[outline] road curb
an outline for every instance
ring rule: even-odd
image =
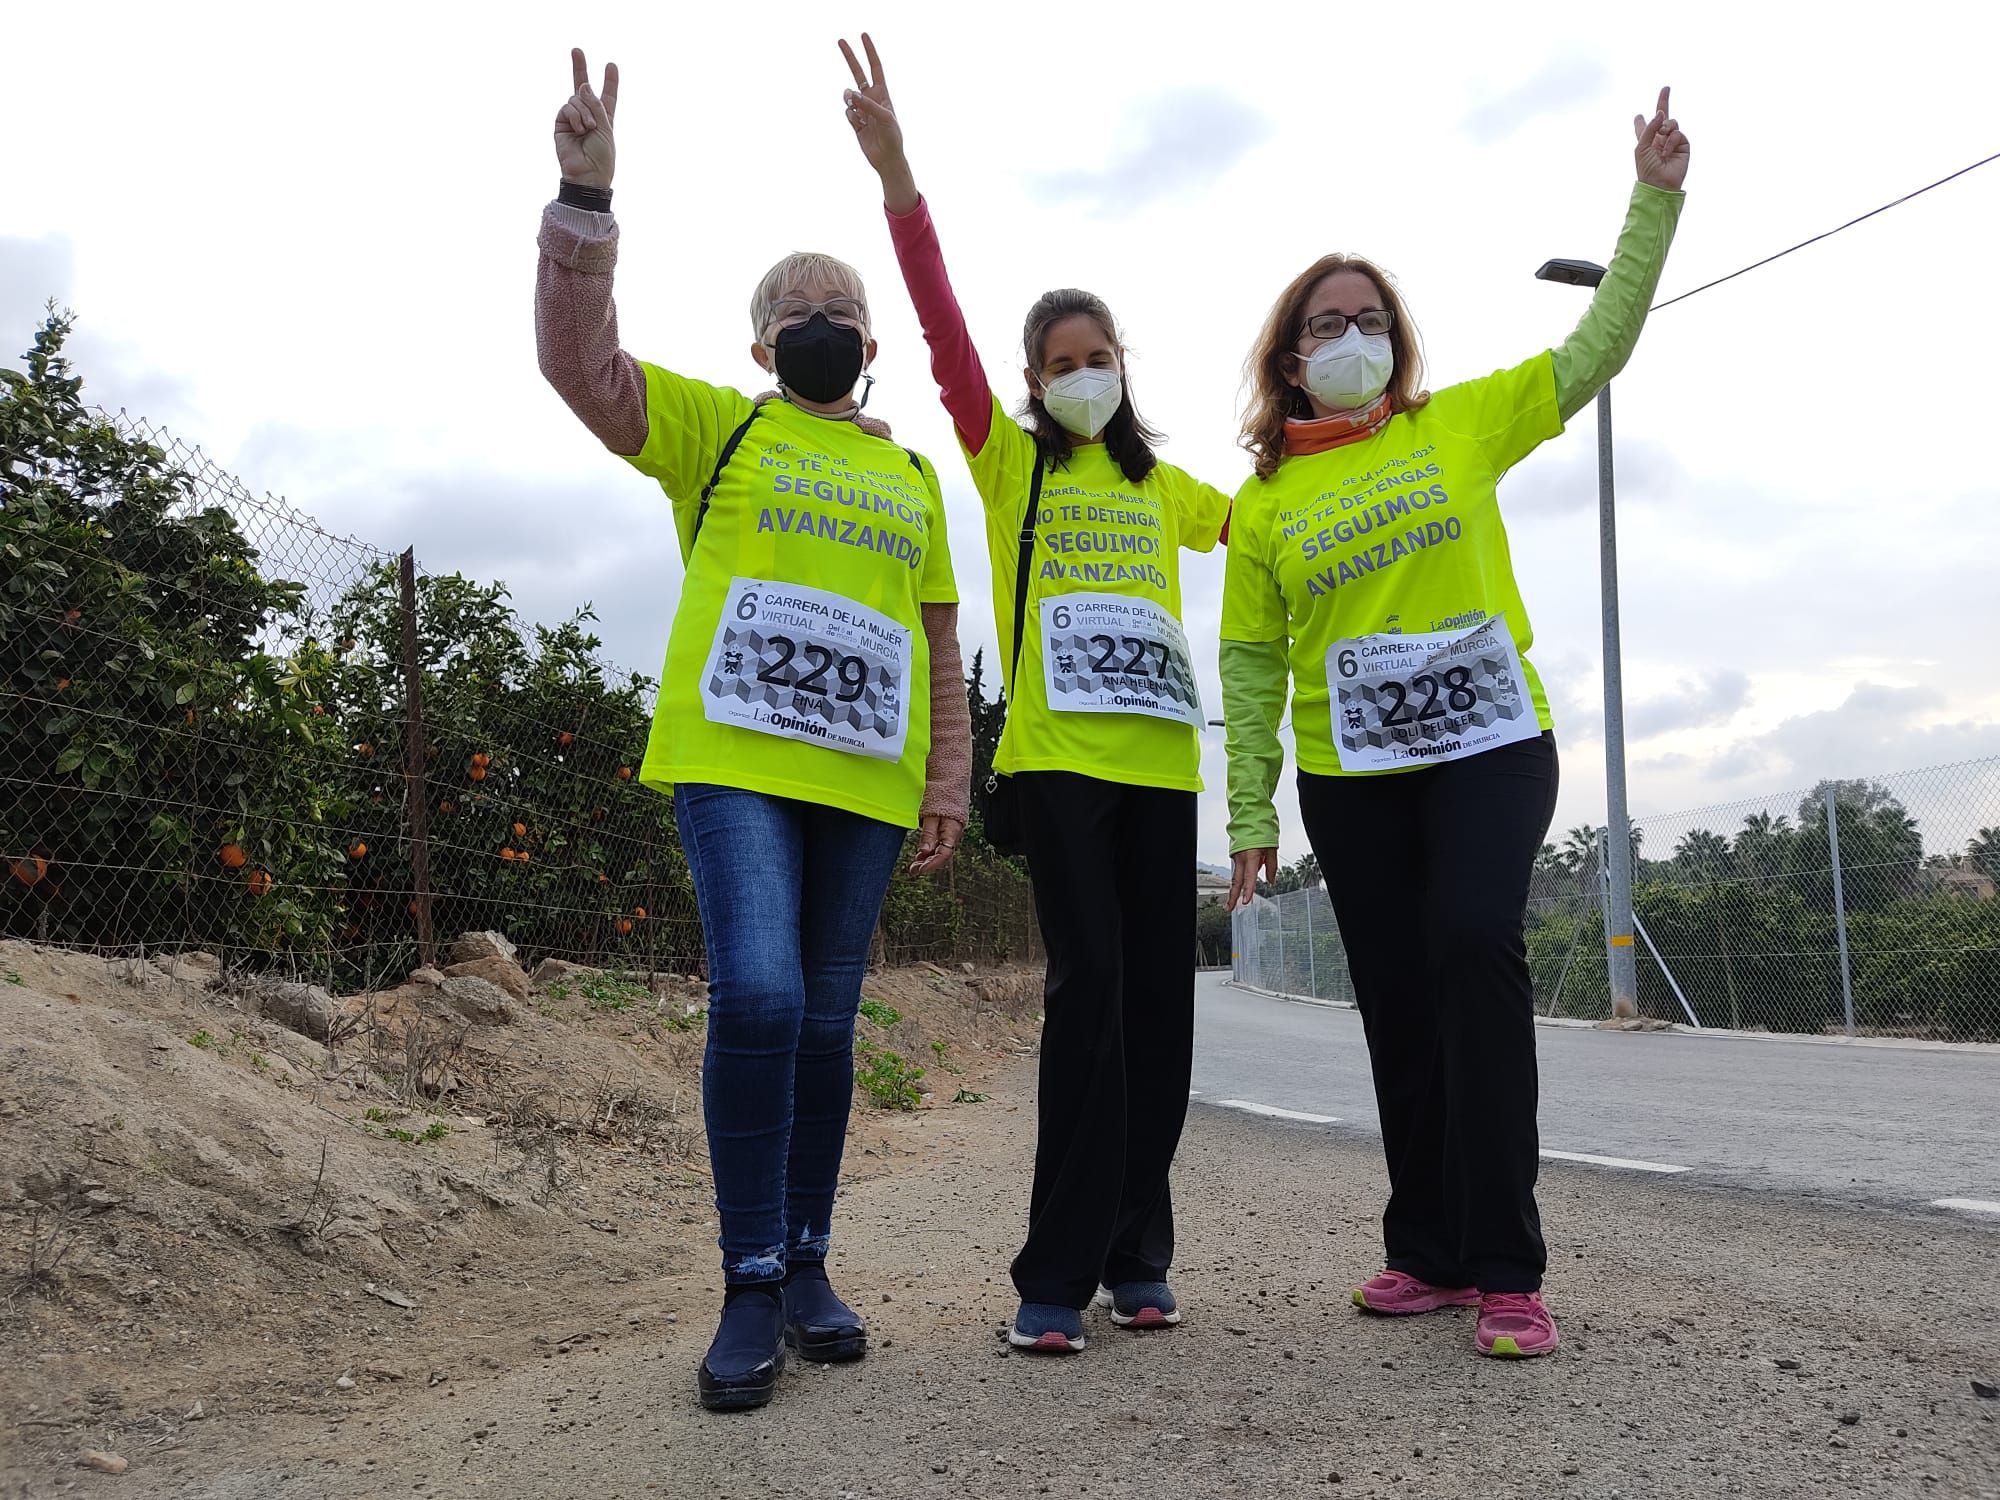
[[[1668,1034],[1690,1038],[1790,1043],[1863,1049],[1923,1051],[1981,1055],[2000,1055],[2000,1043],[1952,1042],[1933,1039],[1828,1035],[1805,1033],[1734,1030],[1723,1028],[1694,1028],[1678,1023],[1634,1033],[1621,1033],[1615,1028],[1600,1028],[1597,1022],[1580,1018],[1536,1016],[1537,1026],[1585,1030],[1603,1030],[1610,1034],[1656,1035]],[[1354,1003],[1273,990],[1231,978],[1224,981],[1225,987],[1289,1003],[1349,1011],[1356,1010]]]

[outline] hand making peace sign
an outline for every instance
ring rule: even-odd
[[[919,197],[904,149],[902,129],[889,95],[883,66],[871,37],[864,32],[861,39],[873,77],[864,72],[850,44],[843,39],[838,43],[851,71],[855,87],[844,92],[846,114],[861,149],[882,180],[885,206],[893,213],[904,214],[915,208]]]
[[[619,77],[616,63],[606,65],[601,96],[590,87],[585,56],[581,49],[572,49],[573,94],[558,112],[554,125],[554,141],[562,179],[579,185],[604,189],[611,187],[615,163],[613,124],[618,99]]]

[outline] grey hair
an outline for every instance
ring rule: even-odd
[[[840,295],[850,297],[860,304],[866,318],[870,310],[861,276],[852,266],[832,256],[817,252],[795,252],[784,257],[765,273],[754,291],[750,307],[754,333],[761,342],[770,323],[774,303],[809,280],[826,282],[837,288]]]

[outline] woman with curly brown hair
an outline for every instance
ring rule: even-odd
[[[1497,482],[1584,406],[1626,362],[1641,330],[1680,211],[1689,150],[1662,89],[1654,116],[1635,119],[1637,182],[1615,256],[1577,330],[1559,347],[1485,378],[1426,393],[1417,332],[1387,275],[1359,256],[1326,255],[1280,294],[1247,366],[1254,393],[1243,434],[1257,471],[1237,494],[1223,606],[1221,661],[1230,769],[1232,908],[1250,899],[1260,870],[1276,875],[1278,730],[1290,678],[1300,810],[1338,920],[1368,1041],[1392,1188],[1384,1220],[1386,1268],[1352,1293],[1361,1309],[1399,1315],[1477,1304],[1476,1348],[1514,1358],[1554,1351],[1560,1336],[1540,1293],[1546,1256],[1534,1194],[1538,1164],[1536,1055],[1523,928],[1530,870],[1553,813],[1558,765],[1547,696],[1527,656],[1534,634],[1515,581]]]

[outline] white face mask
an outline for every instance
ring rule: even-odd
[[[1387,387],[1394,370],[1394,355],[1390,335],[1365,335],[1352,323],[1339,339],[1323,343],[1305,362],[1304,376],[1306,388],[1329,408],[1354,409],[1373,403]]]
[[[1068,431],[1079,438],[1094,439],[1102,432],[1123,401],[1122,378],[1115,369],[1086,367],[1069,372],[1045,384],[1042,401],[1050,415]]]

